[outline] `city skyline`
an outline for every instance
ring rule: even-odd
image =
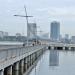
[[[13,15],[17,14],[24,15],[25,15],[24,10],[24,5],[26,5],[27,9],[28,15],[31,15],[35,17],[31,19],[29,19],[29,23],[34,22],[36,22],[38,27],[39,26],[41,27],[39,28],[45,32],[49,32],[50,31],[50,27],[49,27],[51,22],[55,20],[60,22],[60,30],[62,31],[60,31],[62,35],[69,34],[70,36],[75,35],[74,29],[75,25],[75,9],[74,11],[75,5],[74,6],[75,1],[73,0],[57,0],[57,3],[56,0],[38,0],[40,1],[31,0],[33,1],[27,0],[20,1],[16,0],[0,0],[0,11],[1,9],[0,16],[0,31],[3,31],[10,32],[8,33],[14,35],[16,33],[21,33],[26,35],[27,31],[27,27],[25,18],[14,17]]]

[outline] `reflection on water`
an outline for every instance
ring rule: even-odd
[[[56,50],[50,50],[49,61],[49,65],[52,66],[58,66],[59,64],[59,52]]]
[[[44,55],[42,56],[37,64],[35,64],[35,66],[29,74],[30,75],[75,75],[75,52],[71,51],[55,51],[57,50],[53,51],[55,50],[49,50],[51,51],[46,51]]]

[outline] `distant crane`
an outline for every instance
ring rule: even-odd
[[[25,14],[27,16],[21,15],[15,15],[13,16],[20,17],[26,17],[27,27],[27,45],[28,47],[29,35],[29,26],[28,22],[29,24],[28,19],[30,17],[34,17],[32,16],[28,16],[27,13],[26,6],[24,4]]]

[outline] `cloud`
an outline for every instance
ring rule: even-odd
[[[66,7],[65,8],[59,7],[61,8],[57,7],[52,7],[48,8],[40,8],[36,10],[39,12],[47,12],[50,16],[57,17],[72,18],[75,18],[75,12],[74,7],[68,7],[70,8]]]

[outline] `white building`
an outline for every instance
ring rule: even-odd
[[[6,32],[0,31],[0,37],[3,38],[4,36],[8,36],[8,32]]]

